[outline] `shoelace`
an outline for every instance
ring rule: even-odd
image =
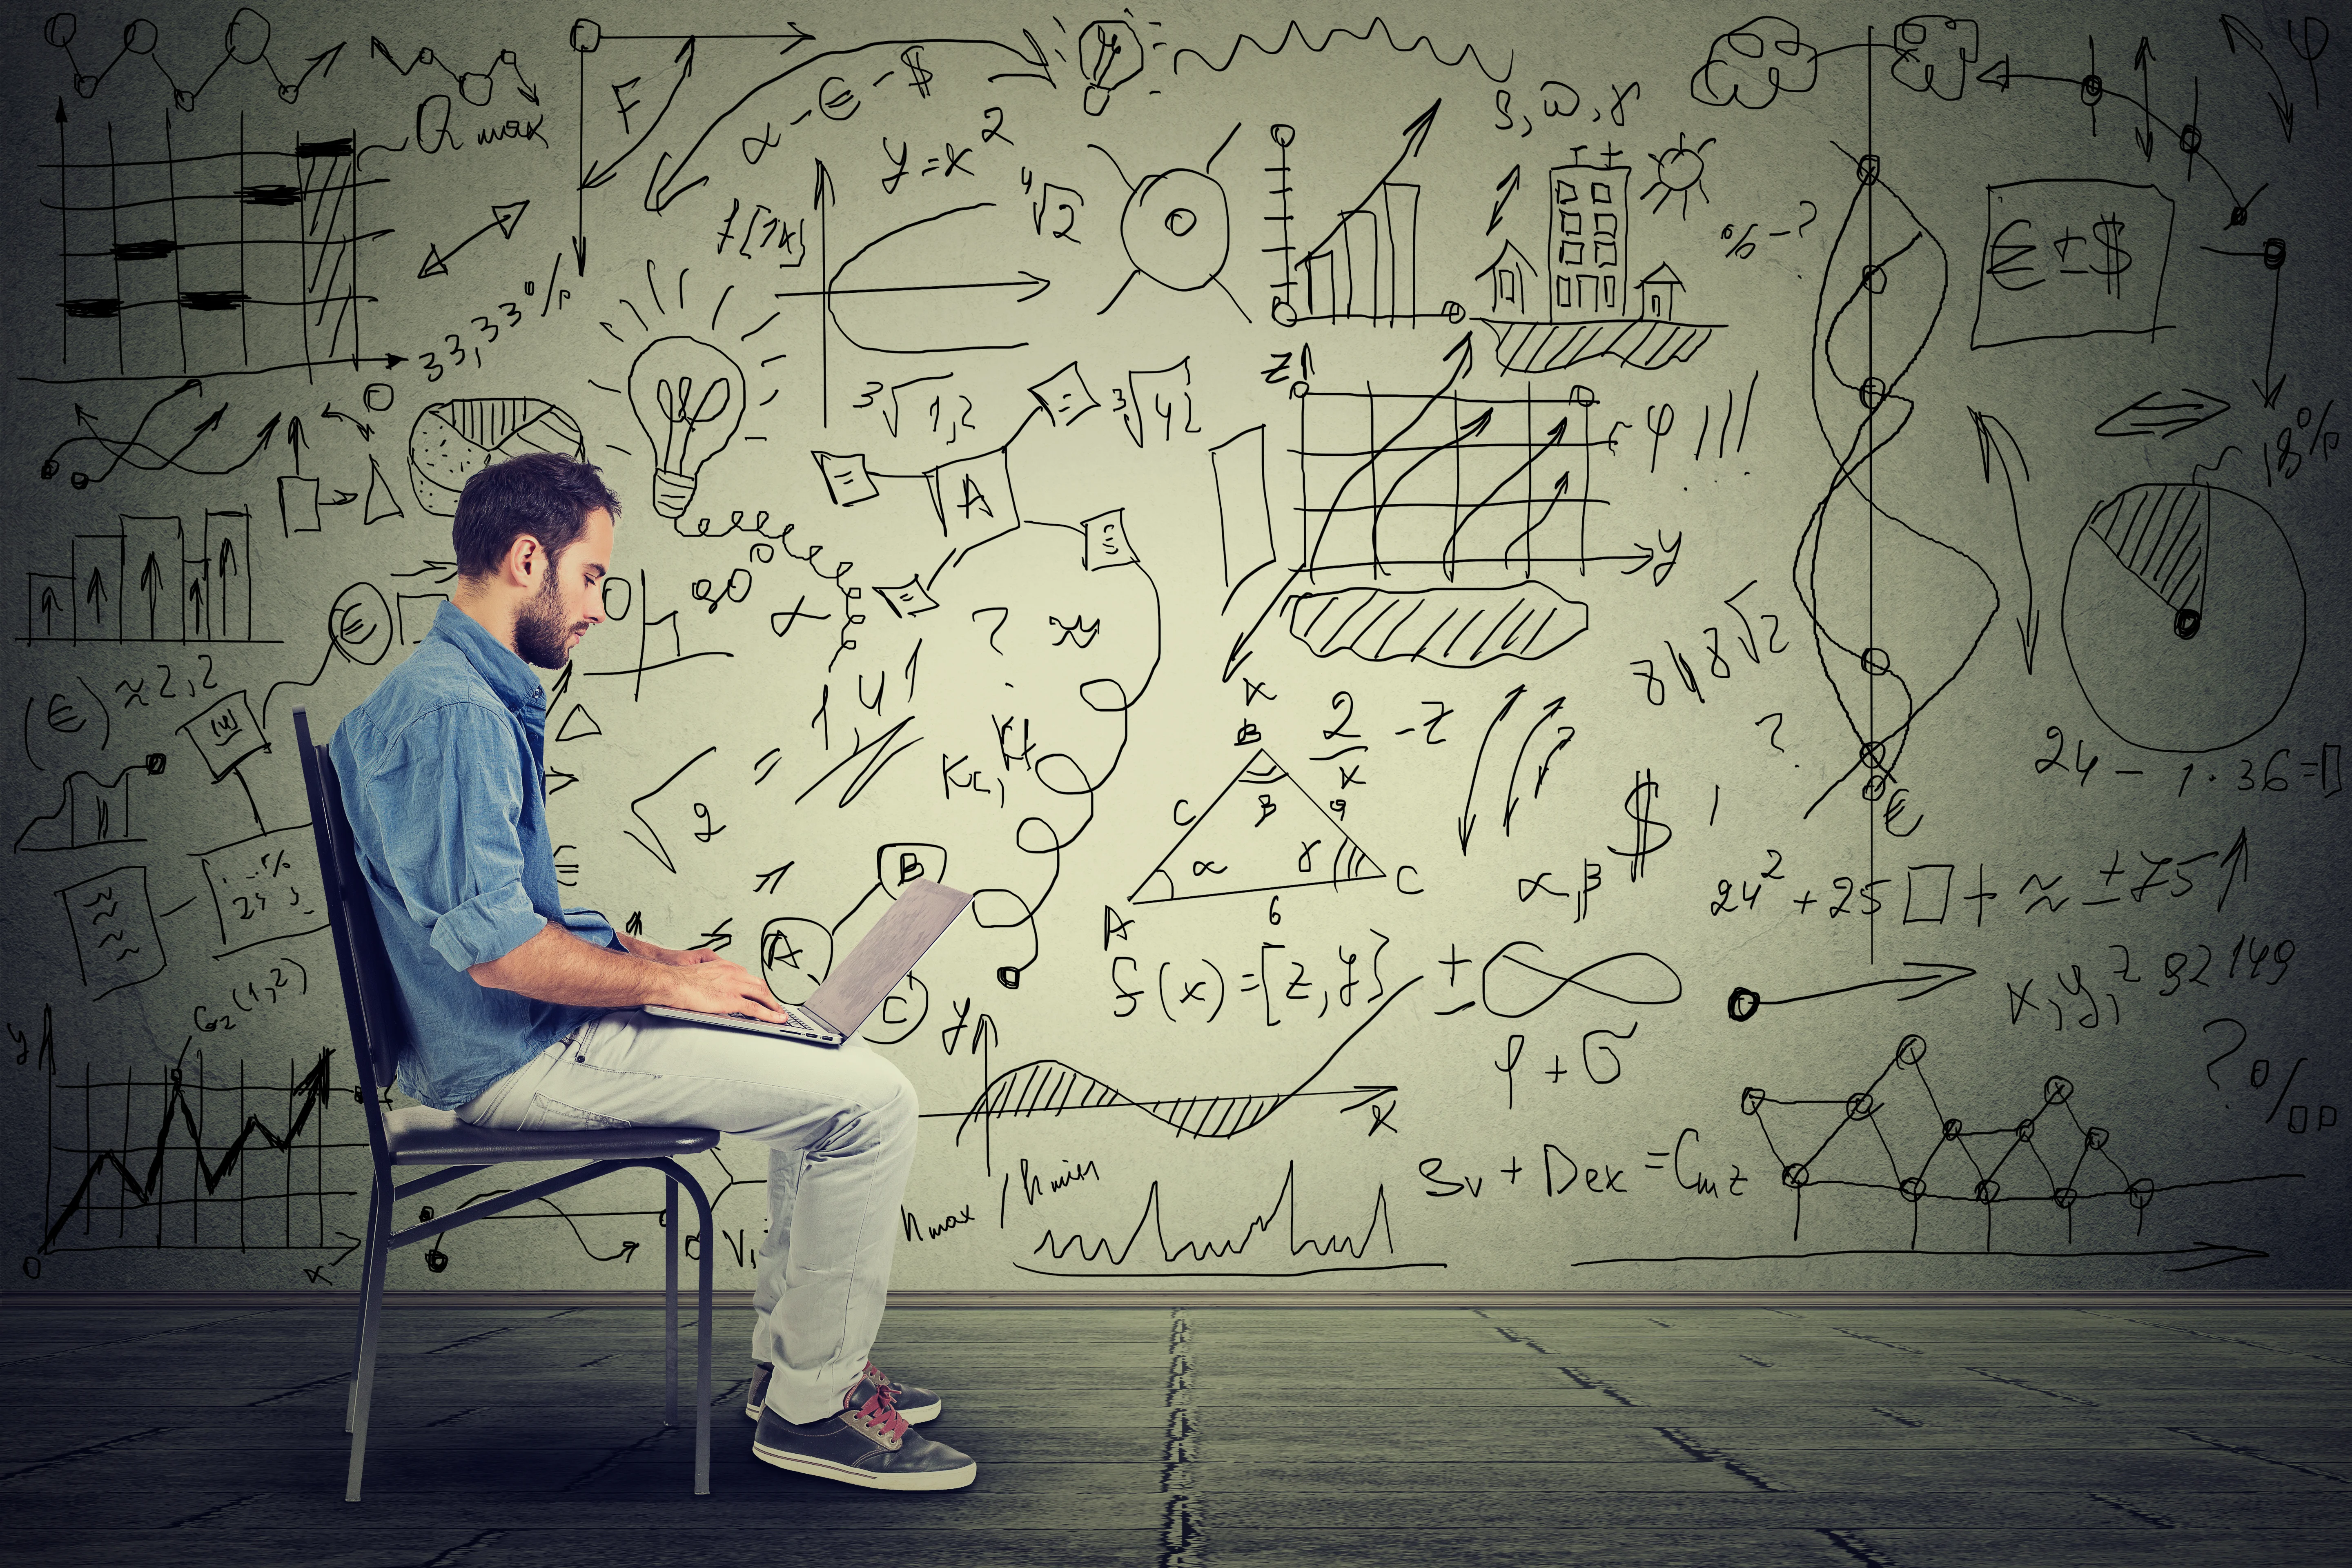
[[[885,1437],[893,1448],[904,1442],[908,1433],[908,1423],[895,1409],[895,1394],[887,1385],[877,1384],[876,1393],[857,1409],[856,1414],[864,1418],[864,1423],[874,1435]]]

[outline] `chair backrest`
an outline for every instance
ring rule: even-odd
[[[293,718],[351,1033],[367,1112],[371,1142],[381,1160],[386,1150],[379,1091],[392,1086],[406,1032],[393,971],[356,853],[336,770],[326,747],[312,742],[305,708],[296,706]]]

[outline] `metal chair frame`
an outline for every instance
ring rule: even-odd
[[[360,1501],[380,1316],[390,1252],[621,1170],[648,1168],[666,1177],[665,1237],[666,1425],[677,1425],[679,1190],[691,1195],[706,1239],[712,1235],[709,1203],[700,1184],[675,1158],[715,1147],[719,1132],[703,1128],[632,1128],[584,1132],[503,1131],[468,1127],[448,1113],[415,1106],[387,1112],[382,1092],[392,1086],[405,1026],[390,963],[356,855],[335,769],[325,746],[312,742],[306,710],[297,705],[293,716],[352,1043],[373,1168],[352,1376],[344,1426],[352,1439],[345,1500]],[[404,1229],[394,1225],[394,1203],[504,1163],[578,1157],[591,1148],[595,1156],[567,1171]],[[699,1257],[695,1495],[709,1493],[713,1258],[707,1239]],[[446,1168],[401,1184],[394,1180],[394,1165],[440,1164]]]

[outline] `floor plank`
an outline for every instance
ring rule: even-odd
[[[787,1521],[832,1563],[1076,1568],[1533,1563],[1766,1568],[1990,1568],[2045,1563],[2110,1568],[2251,1561],[2279,1568],[2337,1562],[2352,1514],[2352,1311],[2251,1309],[1369,1308],[897,1308],[874,1357],[948,1404],[925,1432],[974,1454],[981,1479],[960,1492],[894,1497],[775,1470],[750,1454],[748,1312],[725,1307],[714,1316],[712,1495],[692,1495],[692,1319],[681,1333],[684,1423],[664,1426],[661,1314],[630,1306],[393,1307],[383,1315],[362,1504],[342,1502],[351,1311],[339,1307],[52,1309],[8,1306],[0,1353],[13,1417],[0,1431],[0,1502],[15,1549],[43,1563],[532,1568],[773,1563],[763,1519]]]

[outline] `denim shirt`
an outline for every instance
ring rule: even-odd
[[[622,949],[611,924],[594,910],[563,908],[559,900],[543,786],[545,695],[532,668],[463,610],[444,601],[427,637],[339,727],[331,743],[359,859],[395,974],[408,1035],[397,1065],[397,1087],[427,1107],[457,1109],[602,1009],[538,1000],[477,983],[466,971],[513,951],[551,921],[602,946]]]

